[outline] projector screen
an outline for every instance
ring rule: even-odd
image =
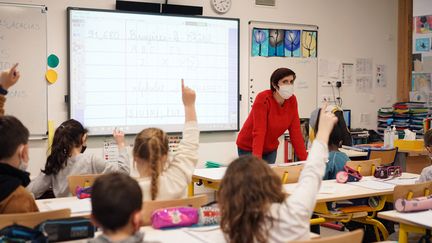
[[[158,127],[168,132],[181,132],[184,124],[184,110],[181,97],[181,79],[184,79],[186,85],[195,90],[197,95],[196,106],[200,131],[239,131],[239,19],[175,16],[74,8],[68,8],[69,74],[70,117],[79,121],[89,130],[90,135],[111,135],[114,128],[119,128],[127,134],[135,134],[147,127]]]

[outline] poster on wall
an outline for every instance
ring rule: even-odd
[[[252,34],[252,56],[268,56],[268,48],[269,38],[269,34],[267,29],[262,29],[254,28]]]
[[[421,34],[432,33],[432,15],[427,15],[429,16],[419,16],[415,17],[414,21],[416,29],[416,33]]]
[[[421,72],[423,70],[422,61],[422,54],[418,53],[414,53],[416,54],[412,54],[412,71],[417,72]]]
[[[284,37],[285,31],[280,29],[270,29],[269,32],[269,38],[268,55],[271,56],[285,56],[284,45]]]
[[[415,42],[415,48],[416,52],[428,52],[430,49],[430,38],[417,38]]]
[[[300,47],[301,30],[286,30],[284,36],[285,36],[284,40],[285,54],[286,57],[300,57],[301,52]]]
[[[307,58],[312,57],[317,57],[317,31],[313,31],[303,30],[302,33],[301,40],[302,52],[302,56]]]
[[[431,74],[429,73],[413,73],[412,76],[412,85],[411,90],[414,91],[430,91],[431,89]]]

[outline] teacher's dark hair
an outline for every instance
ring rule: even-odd
[[[277,68],[272,74],[270,80],[270,87],[272,91],[276,91],[275,87],[279,87],[278,84],[279,80],[280,80],[288,76],[293,76],[293,82],[296,78],[296,76],[295,72],[290,69],[286,68]]]

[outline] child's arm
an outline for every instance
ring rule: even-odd
[[[192,121],[197,121],[195,106],[195,102],[196,96],[195,91],[188,87],[184,85],[184,81],[182,78],[181,83],[182,87],[182,98],[184,106],[185,112],[185,123]]]
[[[52,185],[52,177],[51,175],[47,175],[42,172],[40,172],[40,174],[33,180],[30,183],[26,188],[27,190],[33,194],[35,198],[38,198],[43,195],[46,191],[50,189]]]
[[[17,69],[18,63],[17,63],[9,70],[0,72],[0,88],[7,92],[8,89],[12,86],[19,80],[20,74],[18,70]],[[0,93],[0,116],[4,116],[4,106],[6,99],[4,95],[4,93]]]
[[[427,166],[429,167],[425,167],[422,171],[419,179],[418,182],[423,182],[432,181],[432,166]]]
[[[309,232],[310,218],[316,203],[316,197],[319,190],[328,157],[328,149],[327,145],[329,136],[337,119],[331,112],[322,112],[320,118],[318,133],[312,147],[302,172],[297,186],[293,193],[289,196],[281,206],[280,210],[281,228],[283,230],[283,234],[290,237],[289,240],[294,240],[296,235],[302,239],[306,239]],[[325,107],[321,110],[325,111]]]
[[[185,124],[183,132],[183,137],[171,162],[169,162],[169,166],[161,175],[169,192],[167,193],[177,194],[184,191],[187,187],[191,180],[193,172],[198,161],[199,131],[197,124],[197,119],[195,109],[195,92],[191,89],[185,86],[182,79],[182,96],[185,112]]]

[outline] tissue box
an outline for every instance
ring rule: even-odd
[[[403,140],[399,139],[394,141],[394,145],[396,148],[397,146],[399,150],[424,150],[424,143],[423,139],[411,140]]]

